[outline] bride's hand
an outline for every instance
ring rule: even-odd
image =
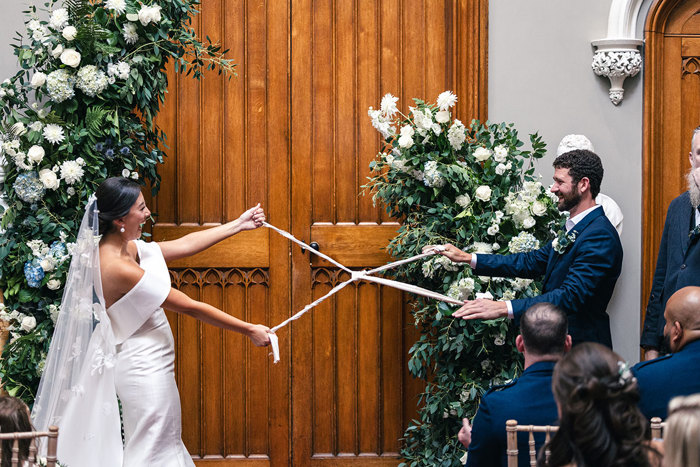
[[[264,211],[260,206],[260,202],[256,206],[244,212],[239,218],[239,222],[240,230],[251,230],[262,226],[266,218]]]
[[[270,343],[269,333],[270,329],[266,326],[262,325],[253,325],[248,333],[248,337],[250,338],[254,345],[259,346],[268,346]]]

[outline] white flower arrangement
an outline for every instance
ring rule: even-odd
[[[74,88],[75,79],[69,71],[65,69],[58,69],[48,74],[46,83],[49,96],[54,102],[59,103],[71,98],[75,95]]]
[[[43,135],[46,140],[52,144],[58,144],[64,141],[65,137],[63,129],[60,125],[54,124],[47,124],[43,130]]]
[[[88,65],[81,67],[77,74],[76,87],[87,95],[93,97],[99,94],[105,90],[109,84],[108,82],[107,75],[102,71],[97,69],[97,67],[93,65]]]
[[[60,178],[65,181],[67,185],[72,185],[79,181],[83,177],[84,173],[83,167],[84,163],[80,164],[77,160],[70,160],[63,162],[60,166]]]

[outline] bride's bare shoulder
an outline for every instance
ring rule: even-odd
[[[124,257],[109,249],[100,250],[100,269],[103,287],[106,293],[108,288],[117,293],[125,293],[139,282],[144,273],[135,260],[130,257]]]

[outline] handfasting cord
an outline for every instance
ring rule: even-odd
[[[369,275],[390,269],[434,255],[444,250],[444,247],[436,247],[427,252],[412,257],[387,264],[368,271],[353,271],[294,237],[293,235],[264,221],[263,225],[275,231],[284,237],[337,266],[351,275],[350,279],[337,285],[326,294],[306,306],[301,310],[286,320],[270,329],[270,339],[275,363],[279,362],[280,356],[278,338],[275,334],[277,330],[298,319],[308,311],[353,282],[363,280],[380,284],[441,301],[457,305],[463,305],[462,301],[413,285],[397,281]]]

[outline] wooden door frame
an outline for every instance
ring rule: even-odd
[[[660,196],[662,187],[663,140],[672,136],[664,133],[664,127],[662,117],[665,103],[663,94],[664,86],[663,60],[664,56],[664,37],[670,16],[682,2],[682,0],[655,0],[648,12],[644,29],[645,49],[643,118],[642,202],[642,248],[641,307],[640,333],[644,323],[646,307],[651,289],[658,251],[659,240],[662,233],[667,207]]]

